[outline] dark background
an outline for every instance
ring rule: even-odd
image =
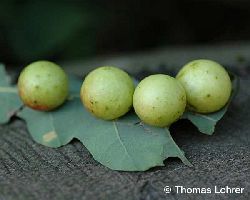
[[[28,0],[0,0],[0,60],[8,66],[22,66],[36,60],[45,59],[56,61],[83,60],[99,55],[104,55],[125,52],[141,51],[159,47],[182,45],[211,44],[215,44],[234,41],[246,41],[250,40],[250,1],[244,0],[171,0],[167,1],[129,0],[120,1],[114,0],[67,0],[52,0],[48,1]]]

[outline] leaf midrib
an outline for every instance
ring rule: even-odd
[[[119,133],[117,126],[115,121],[113,121],[113,125],[115,130],[116,135],[123,148],[125,151],[125,152],[130,159],[131,159],[133,164],[136,169],[138,169],[138,167],[137,167],[133,158],[128,152],[128,151],[126,147],[122,141],[120,136]]]
[[[197,113],[194,114],[197,115],[205,119],[210,120],[214,122],[216,122],[218,121],[213,118],[209,117],[208,116]]]

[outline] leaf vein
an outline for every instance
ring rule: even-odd
[[[121,139],[119,133],[117,126],[115,121],[113,121],[113,125],[115,130],[116,135],[123,148],[125,151],[125,152],[130,159],[131,159],[133,164],[136,169],[138,167],[136,166],[133,158],[131,157],[133,156],[130,156],[127,149]]]
[[[197,115],[205,119],[210,120],[214,122],[218,122],[216,120],[210,117],[197,113],[194,114]]]
[[[50,119],[51,123],[52,130],[55,134],[57,136],[57,140],[60,142],[60,146],[62,142],[61,141],[59,136],[58,138],[57,132],[55,126],[54,120],[52,114],[49,114]]]

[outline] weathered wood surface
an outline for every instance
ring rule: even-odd
[[[19,119],[14,119],[8,124],[0,126],[0,200],[37,199],[51,199],[49,200],[64,199],[113,199],[117,200],[122,199],[181,199],[214,199],[237,199],[241,200],[250,198],[250,102],[250,81],[248,76],[240,81],[240,91],[230,107],[229,111],[219,123],[213,136],[209,136],[199,133],[193,125],[187,121],[180,121],[171,127],[171,132],[173,137],[176,142],[186,153],[187,158],[191,161],[194,167],[190,168],[181,163],[179,159],[167,159],[165,162],[166,166],[154,168],[145,172],[124,172],[112,171],[96,162],[82,144],[76,140],[65,146],[57,149],[48,148],[33,142],[23,121]],[[245,188],[243,194],[178,194],[175,192],[168,194],[164,194],[163,187],[167,185],[172,187],[180,184],[185,187],[209,187],[220,186],[241,187]],[[141,72],[137,75],[142,76]]]

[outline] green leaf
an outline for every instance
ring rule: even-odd
[[[9,78],[5,71],[4,66],[0,64],[0,123],[4,123],[8,122],[11,117],[19,110],[22,105],[22,103],[19,98],[18,95],[16,87],[13,87],[10,85]]]
[[[80,96],[80,89],[82,85],[82,81],[79,79],[80,78],[74,75],[68,75],[69,79],[69,86],[70,96],[73,97],[71,96],[75,97]]]
[[[24,119],[25,119],[30,133],[35,141],[46,146],[53,147],[59,147],[68,143],[74,138],[79,139],[86,147],[97,161],[111,169],[126,171],[143,171],[155,166],[162,166],[165,159],[169,157],[178,157],[186,164],[190,166],[189,161],[185,158],[184,154],[174,142],[167,128],[159,128],[148,126],[140,122],[139,118],[132,112],[121,118],[111,121],[106,121],[93,117],[83,106],[79,98],[73,95],[75,97],[69,99],[63,106],[56,110],[49,112],[39,112],[26,107],[17,115]],[[71,82],[71,88],[76,89],[73,91],[79,91],[80,86],[79,81]]]
[[[191,121],[198,129],[200,132],[205,134],[212,135],[215,129],[215,127],[218,121],[223,117],[227,110],[232,100],[236,94],[238,90],[239,85],[239,81],[237,77],[232,74],[230,74],[231,76],[232,84],[233,88],[231,96],[229,101],[222,109],[218,111],[213,113],[205,114],[197,113],[189,111],[186,111],[182,117],[182,119],[187,119]]]

